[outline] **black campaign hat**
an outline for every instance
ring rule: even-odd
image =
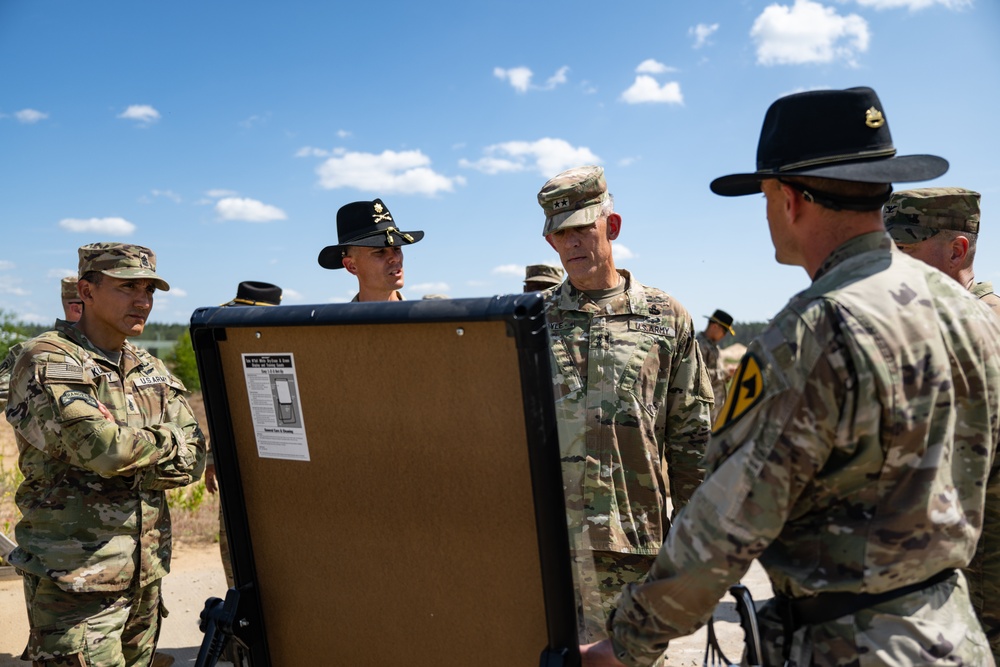
[[[766,113],[758,145],[756,172],[724,176],[711,181],[711,190],[718,195],[737,196],[760,193],[760,180],[799,175],[868,183],[887,183],[929,180],[944,174],[949,166],[947,160],[933,155],[897,156],[882,106],[874,90],[865,86],[843,90],[822,90],[799,93],[780,98],[772,104]]]
[[[233,300],[221,305],[226,306],[249,305],[247,306],[279,306],[282,296],[282,288],[266,282],[244,281],[238,285],[237,294]]]
[[[717,309],[711,316],[707,316],[710,322],[714,322],[718,324],[728,331],[730,334],[735,335],[735,331],[732,326],[733,322],[733,317],[725,311]]]
[[[324,247],[317,260],[322,267],[329,269],[343,268],[342,259],[347,248],[351,246],[382,247],[400,246],[415,243],[421,240],[424,235],[423,231],[404,232],[397,229],[394,221],[388,209],[379,198],[372,201],[363,201],[346,204],[339,209],[337,215],[338,245]]]

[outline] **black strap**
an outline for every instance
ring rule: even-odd
[[[923,581],[881,593],[861,593],[839,592],[821,593],[815,596],[804,598],[792,598],[776,594],[775,600],[785,628],[786,642],[790,640],[792,633],[804,626],[825,623],[930,587],[948,580],[955,574],[955,569],[946,569]]]

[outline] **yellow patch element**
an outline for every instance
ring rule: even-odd
[[[760,364],[754,355],[748,353],[743,359],[740,366],[736,372],[728,393],[724,407],[718,416],[713,431],[718,431],[730,423],[736,421],[759,401],[764,394],[764,379]]]

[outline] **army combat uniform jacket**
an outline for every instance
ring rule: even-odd
[[[667,498],[679,509],[702,479],[700,463],[710,432],[709,416],[711,392],[695,339],[691,315],[665,292],[639,284],[627,271],[619,271],[628,282],[626,292],[601,309],[568,281],[546,293],[546,314],[550,335],[561,453],[570,531],[581,531],[589,549],[622,553],[655,555],[669,527]]]
[[[627,665],[649,664],[672,637],[686,635],[705,622],[724,592],[759,557],[777,594],[799,599],[833,591],[877,594],[924,582],[942,572],[952,575],[942,582],[839,619],[802,626],[794,633],[785,664],[776,605],[766,605],[760,614],[767,664],[857,666],[931,664],[994,664],[974,615],[962,575],[948,571],[968,565],[981,531],[987,486],[995,493],[998,482],[996,452],[1000,414],[1000,330],[994,317],[954,280],[897,250],[887,234],[875,233],[858,236],[835,250],[818,271],[811,287],[794,297],[747,350],[707,453],[708,475],[674,524],[645,584],[627,586],[609,624],[616,652]]]
[[[712,410],[712,416],[713,424],[725,401],[726,393],[726,370],[721,358],[721,352],[718,344],[707,338],[704,332],[699,332],[696,337],[712,388],[714,400],[714,406]]]
[[[8,559],[19,569],[53,581],[69,592],[118,591],[155,582],[168,572],[171,549],[171,523],[164,490],[192,483],[204,473],[205,440],[184,396],[185,388],[155,357],[127,342],[122,349],[120,365],[110,360],[75,327],[61,320],[54,329],[26,342],[13,370],[6,417],[15,430],[24,480],[15,495],[22,517],[15,530],[18,547]],[[106,421],[98,405],[103,404],[116,421]]]

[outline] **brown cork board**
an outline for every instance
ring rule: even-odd
[[[548,639],[516,347],[503,322],[483,322],[229,328],[219,345],[252,548],[271,664],[276,667],[309,665],[536,665]],[[310,461],[291,461],[258,457],[248,403],[241,354],[293,353]]]

